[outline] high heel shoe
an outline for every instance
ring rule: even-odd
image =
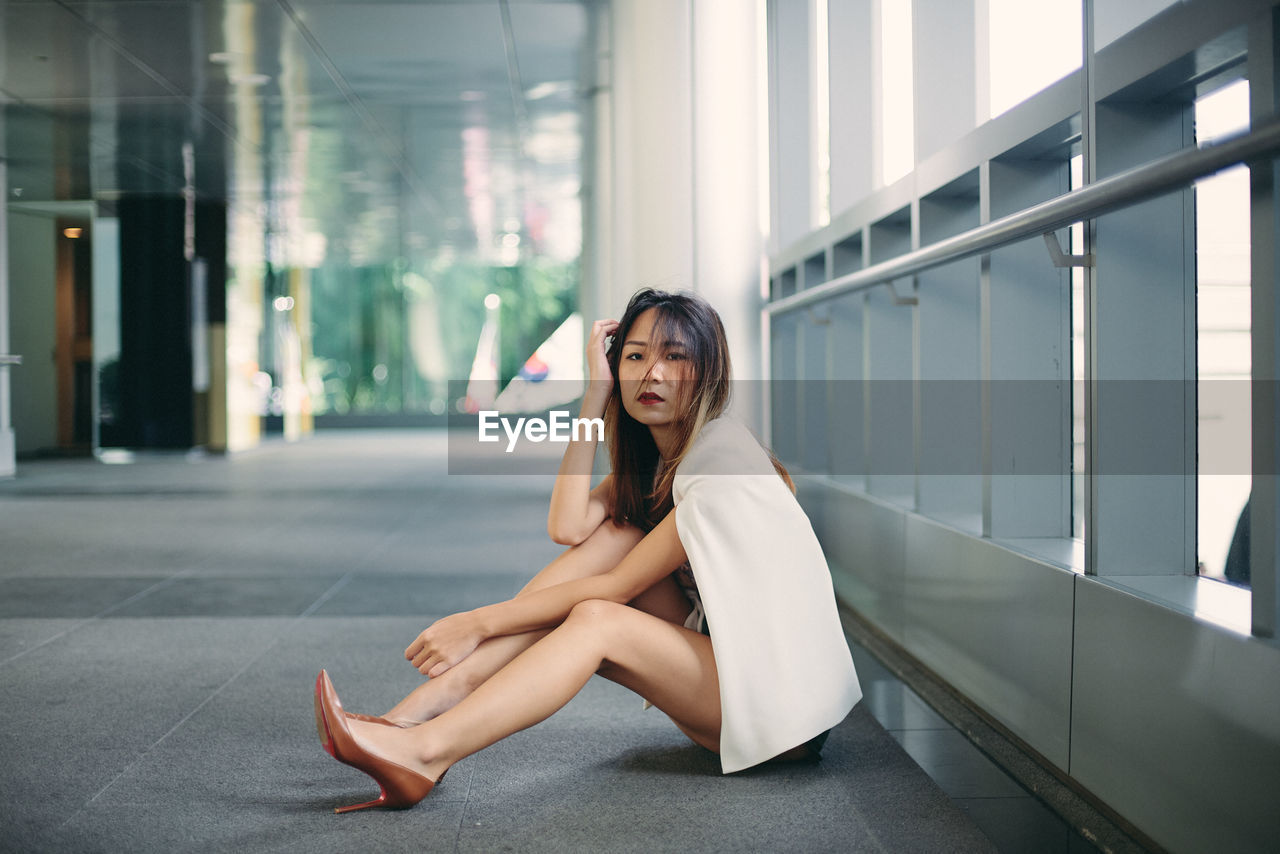
[[[412,726],[412,724],[402,723],[398,723],[381,716],[368,715],[359,713],[347,712],[343,712],[348,718],[365,722],[400,728],[407,728]]]
[[[379,797],[372,801],[334,809],[336,813],[344,813],[375,806],[384,806],[390,808],[405,808],[415,805],[429,794],[437,782],[405,767],[371,754],[357,743],[347,727],[346,716],[326,672],[322,670],[317,678],[315,693],[315,713],[317,728],[324,749],[336,759],[366,773],[378,783],[380,790]]]
[[[344,711],[347,718],[380,725],[399,728],[410,728],[415,725],[411,723],[398,723],[381,716],[368,715]],[[447,773],[447,768],[437,780],[436,784],[442,783]]]

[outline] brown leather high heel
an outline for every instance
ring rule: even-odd
[[[366,773],[378,783],[380,790],[379,797],[372,801],[334,809],[339,814],[376,806],[400,809],[415,805],[429,794],[437,782],[405,767],[373,755],[360,746],[355,740],[347,727],[346,716],[326,672],[322,670],[317,678],[315,693],[315,713],[317,728],[324,749],[336,759]]]
[[[343,711],[347,718],[380,725],[401,728],[410,728],[415,725],[411,723],[397,723],[382,716],[375,716]],[[443,782],[448,770],[442,772],[436,782],[438,784]]]
[[[413,724],[401,723],[397,723],[382,716],[377,716],[351,712],[343,712],[348,718],[365,722],[400,728],[409,728]]]

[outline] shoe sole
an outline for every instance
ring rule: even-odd
[[[327,720],[324,714],[321,701],[322,681],[326,675],[323,670],[317,677],[314,695],[314,709],[317,731],[323,748],[331,757],[338,759]]]

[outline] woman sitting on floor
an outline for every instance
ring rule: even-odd
[[[382,789],[378,800],[339,809],[341,813],[370,806],[408,807],[425,797],[453,763],[548,717],[571,699],[595,672],[632,690],[663,712],[695,743],[718,753],[726,774],[781,756],[815,755],[828,731],[845,717],[862,695],[840,624],[825,559],[784,469],[741,423],[723,416],[730,394],[728,345],[718,314],[697,295],[643,289],[634,295],[620,320],[594,323],[587,351],[590,379],[580,415],[604,418],[613,471],[592,490],[589,479],[596,439],[570,442],[552,493],[548,527],[555,542],[571,546],[511,600],[442,618],[420,634],[404,654],[428,680],[382,717],[344,713],[325,671],[317,678],[315,705],[320,740],[330,755],[372,776]]]

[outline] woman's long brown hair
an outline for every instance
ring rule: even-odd
[[[611,458],[614,486],[613,520],[617,524],[630,524],[648,532],[673,508],[672,486],[676,470],[704,425],[724,413],[730,398],[730,359],[726,334],[717,312],[697,294],[643,288],[633,295],[618,325],[608,357],[613,377],[618,378],[623,340],[638,317],[650,309],[656,309],[651,342],[661,355],[669,348],[680,347],[692,364],[694,379],[681,384],[678,407],[683,414],[675,428],[675,454],[663,462],[648,427],[633,419],[622,404],[620,383],[615,380],[604,415],[606,439]],[[794,483],[779,462],[769,453],[775,467],[794,493]]]

